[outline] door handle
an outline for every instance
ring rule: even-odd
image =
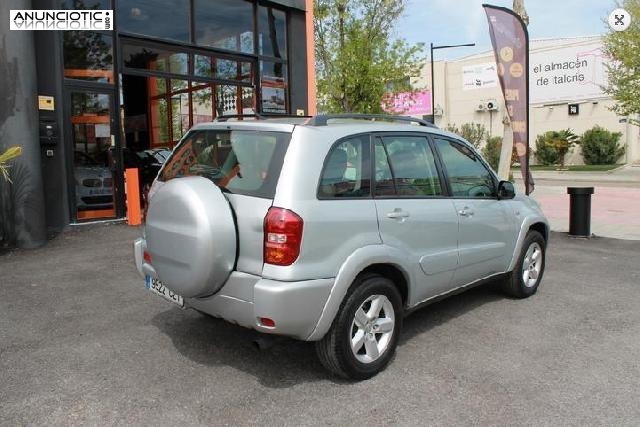
[[[474,213],[473,210],[472,210],[467,207],[465,207],[457,212],[461,216],[465,217],[469,217],[473,216]]]
[[[387,218],[394,219],[401,219],[406,218],[410,216],[409,212],[403,210],[399,208],[397,208],[393,211],[386,214]]]

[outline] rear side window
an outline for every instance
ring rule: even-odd
[[[209,179],[225,191],[229,192],[266,198],[274,198],[275,189],[282,166],[284,155],[291,137],[290,133],[237,130],[197,130],[188,133],[174,150],[171,156],[164,165],[159,180],[164,181],[187,176],[201,176]]]
[[[350,137],[339,142],[330,150],[325,161],[319,187],[318,196],[321,199],[370,197],[370,174],[369,135],[360,135],[354,137]]]
[[[441,196],[443,192],[436,165],[434,155],[425,137],[417,136],[385,136],[376,138],[375,149],[376,180],[375,191],[376,196],[406,196],[410,197]]]

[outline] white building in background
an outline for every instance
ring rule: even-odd
[[[620,161],[628,163],[640,162],[640,149],[639,128],[628,123],[628,119],[617,115],[609,109],[615,102],[601,90],[606,83],[606,60],[602,51],[602,40],[600,36],[584,37],[535,40],[530,40],[530,147],[535,150],[535,136],[550,130],[572,129],[575,133],[580,134],[596,125],[608,130],[622,133],[621,144],[626,146],[626,154]],[[502,94],[497,76],[493,50],[451,61],[439,61],[434,64],[435,80],[435,120],[437,125],[443,128],[450,124],[474,122],[483,124],[492,136],[502,136],[504,128],[502,121],[506,113]],[[430,65],[426,64],[420,77],[413,80],[414,88],[431,88]],[[567,164],[582,164],[581,148],[577,147],[567,157]]]

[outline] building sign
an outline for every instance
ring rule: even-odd
[[[425,115],[432,114],[431,97],[431,91],[418,91],[416,92],[404,92],[386,95],[382,106],[385,111],[389,113],[411,115]]]
[[[498,83],[498,79],[495,62],[488,62],[490,63],[485,63],[468,66],[463,66],[462,68],[463,90],[469,90],[489,88],[496,87]]]
[[[579,104],[568,104],[568,115],[579,115]]]
[[[595,42],[590,44],[577,46],[571,46],[536,52],[532,52],[530,56],[530,76],[531,104],[536,104],[567,101],[574,102],[595,99],[605,97],[601,87],[607,85],[606,59],[602,50],[601,42]]]

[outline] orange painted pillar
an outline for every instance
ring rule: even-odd
[[[308,102],[307,115],[313,116],[317,114],[316,103],[316,84],[315,61],[315,51],[314,28],[313,20],[314,18],[314,0],[306,0],[305,9],[306,7],[306,27],[307,63],[307,82]]]
[[[133,226],[141,225],[140,193],[139,188],[139,183],[138,168],[127,168],[125,171],[125,187],[127,211],[127,224]]]

